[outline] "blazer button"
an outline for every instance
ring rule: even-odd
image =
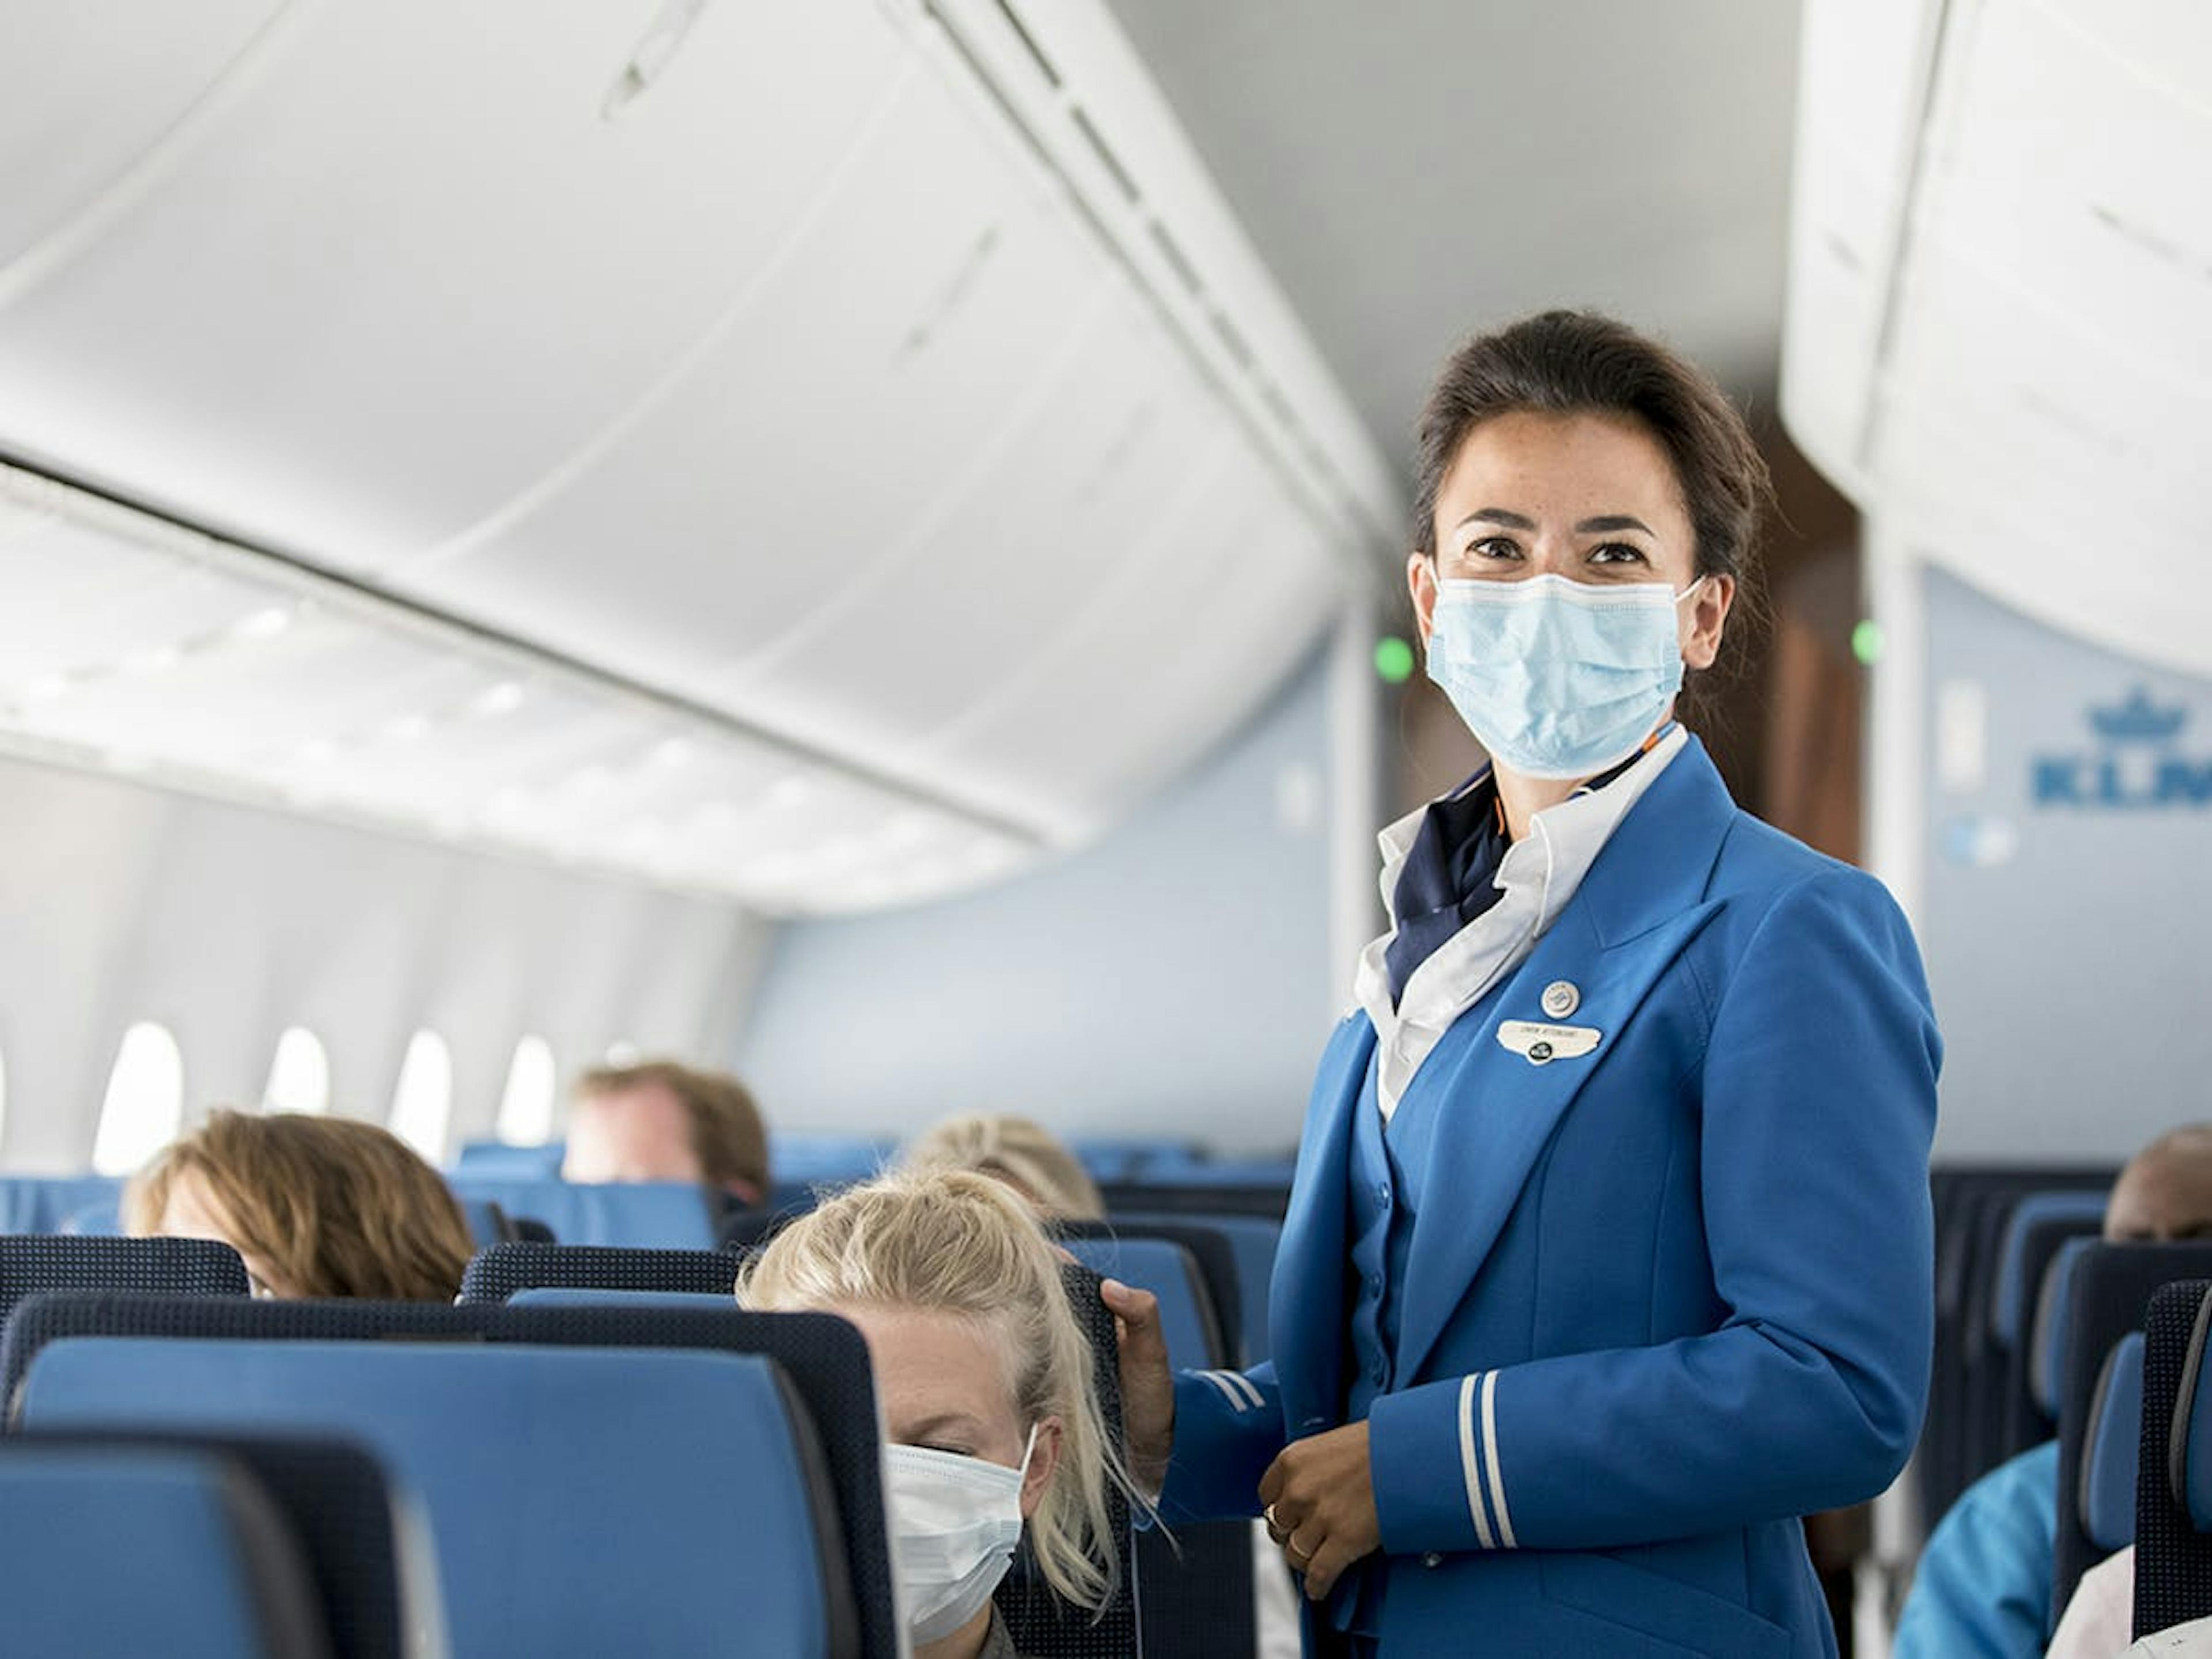
[[[1421,1559],[1421,1565],[1426,1569],[1433,1569],[1441,1565],[1443,1558],[1440,1553],[1434,1552],[1425,1553]]]

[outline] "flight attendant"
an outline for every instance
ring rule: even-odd
[[[1309,1595],[1309,1650],[1335,1632],[1354,1655],[1820,1656],[1836,1647],[1797,1517],[1866,1499],[1892,1481],[1913,1444],[1923,1407],[1931,1340],[1931,1227],[1926,1175],[1941,1047],[1913,936],[1884,888],[1739,811],[1674,704],[1685,675],[1714,665],[1744,591],[1768,479],[1741,417],[1702,372],[1620,325],[1587,313],[1549,313],[1472,341],[1447,362],[1422,420],[1411,592],[1431,674],[1492,760],[1468,782],[1382,832],[1382,890],[1392,924],[1356,964],[1356,1003],[1329,1040],[1312,1094],[1270,1299],[1273,1362],[1248,1373],[1168,1373],[1151,1297],[1115,1286],[1133,1463],[1161,1478],[1167,1519],[1261,1515]]]

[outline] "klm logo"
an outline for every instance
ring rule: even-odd
[[[2093,709],[2087,718],[2098,740],[2094,753],[2037,757],[2033,763],[2033,799],[2038,806],[2142,810],[2212,808],[2212,758],[2178,753],[2177,740],[2189,716],[2185,707],[2157,707],[2139,686],[2118,707]]]

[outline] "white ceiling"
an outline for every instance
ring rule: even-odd
[[[247,0],[115,15],[69,0],[0,0],[11,59],[40,66],[0,104],[0,456],[278,558],[270,580],[320,570],[714,717],[732,732],[1040,848],[1093,836],[1262,703],[1314,641],[1394,516],[1388,473],[1167,121],[1149,118],[1124,46],[1080,4],[1054,15],[1058,71],[1042,77],[995,5],[861,0],[547,0],[315,7]],[[1120,138],[1124,173],[1103,183],[1066,161],[1070,132]],[[51,666],[74,698],[121,660],[105,653]],[[453,699],[434,686],[385,722],[441,721]],[[0,707],[24,707],[29,680],[2,662]],[[177,637],[145,649],[193,656],[198,623],[179,615]],[[57,604],[33,583],[0,602]],[[257,720],[251,684],[226,717]]]
[[[2202,481],[2212,472],[2212,112],[2201,90],[2212,78],[2212,13],[2196,0],[1816,0],[1802,136],[1785,398],[1797,439],[1885,525],[1884,543],[1942,562],[2008,604],[2124,653],[2203,674],[2212,673],[2212,572],[2185,551]]]
[[[1770,399],[1780,341],[1799,6],[1789,0],[1109,0],[1258,248],[1380,443],[1407,467],[1411,432],[1431,376],[1453,343],[1477,329],[1556,305],[1594,305],[1668,337],[1744,396]]]

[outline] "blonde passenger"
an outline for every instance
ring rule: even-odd
[[[752,1310],[832,1311],[851,1321],[867,1342],[886,1428],[885,1484],[903,1611],[917,1659],[1012,1659],[1016,1650],[991,1599],[1025,1529],[1042,1577],[1063,1601],[1095,1612],[1111,1603],[1120,1587],[1109,1520],[1109,1483],[1127,1487],[1104,1430],[1094,1388],[1092,1352],[1063,1291],[1058,1256],[1024,1202],[999,1182],[966,1171],[904,1170],[845,1191],[777,1234],[738,1283],[738,1301]]]
[[[451,1302],[474,1249],[463,1212],[440,1175],[399,1139],[378,1126],[342,1118],[283,1114],[263,1116],[221,1109],[193,1133],[170,1145],[131,1182],[124,1198],[124,1215],[129,1233],[207,1238],[232,1244],[246,1263],[256,1294],[289,1298],[340,1297]]]
[[[944,1119],[910,1144],[902,1158],[904,1167],[917,1169],[961,1169],[988,1176],[1011,1187],[1048,1220],[1103,1220],[1106,1208],[1097,1186],[1074,1156],[1042,1126],[1029,1117],[1012,1115],[962,1114]]]

